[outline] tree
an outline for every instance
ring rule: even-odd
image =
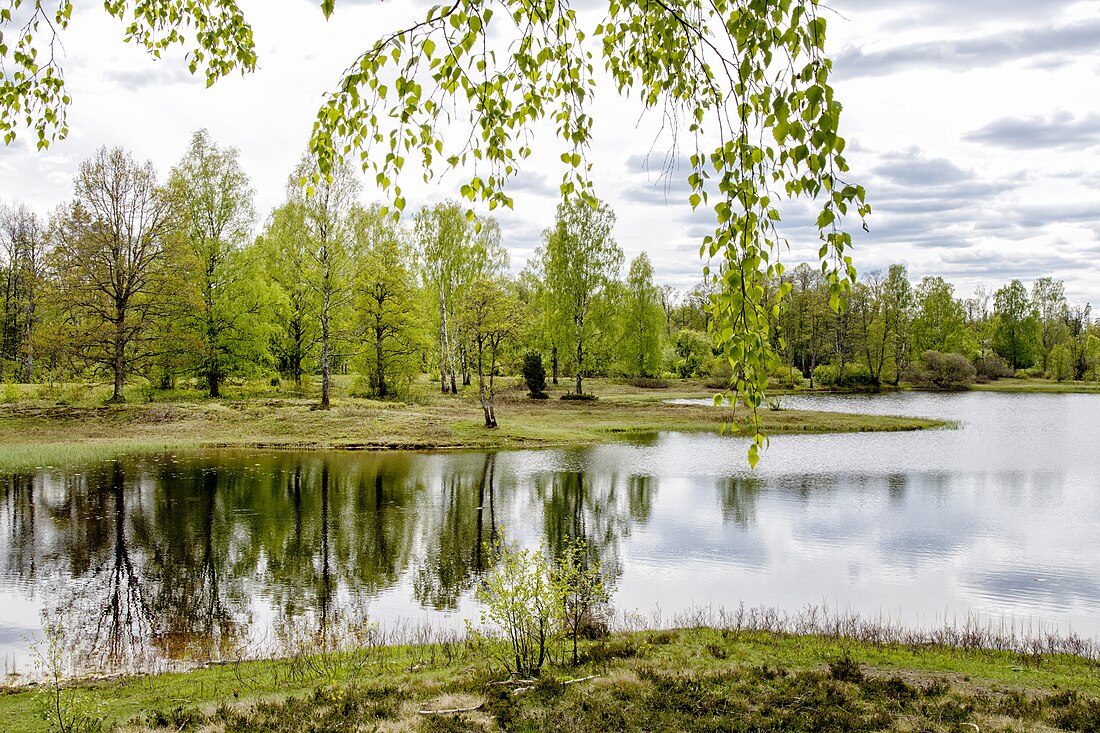
[[[966,337],[964,309],[961,302],[954,297],[954,287],[939,276],[925,276],[915,290],[915,313],[912,325],[914,350],[921,354],[929,350],[945,353],[961,352],[965,346]]]
[[[513,338],[520,328],[520,303],[507,284],[499,279],[480,278],[464,291],[461,313],[461,326],[470,339],[473,347],[472,351],[478,379],[479,397],[487,429],[498,427],[495,412],[495,377],[501,355],[507,341]]]
[[[10,206],[0,205],[0,252],[4,259],[4,294],[2,320],[0,324],[0,378],[3,378],[5,363],[9,360],[16,362],[24,382],[34,381],[35,328],[40,319],[40,310],[49,244],[46,230],[38,216],[24,203]]]
[[[500,244],[499,226],[492,220],[480,222],[467,216],[459,203],[449,201],[419,210],[414,221],[418,264],[424,284],[435,305],[438,321],[441,391],[457,394],[459,373],[466,373],[463,335],[457,309],[467,287],[482,277],[490,277],[502,273],[507,264],[507,253]]]
[[[890,267],[882,288],[883,306],[883,317],[890,336],[890,348],[894,369],[893,385],[897,386],[910,358],[912,346],[912,314],[914,303],[914,294],[905,266],[895,264]]]
[[[626,366],[642,377],[654,376],[659,369],[661,353],[660,346],[660,337],[665,319],[665,312],[662,307],[660,293],[653,283],[653,267],[644,251],[632,260],[627,278],[625,296],[622,310],[623,330],[622,349]]]
[[[537,399],[546,398],[546,374],[541,354],[536,351],[527,351],[524,356],[522,373],[529,397]]]
[[[1041,364],[1044,371],[1048,371],[1050,354],[1056,346],[1068,338],[1067,318],[1068,308],[1065,298],[1064,282],[1048,277],[1040,277],[1034,282],[1032,290],[1032,301],[1040,327],[1041,349]]]
[[[610,0],[605,16],[586,26],[569,2],[532,3],[515,0],[457,0],[454,4],[431,7],[421,19],[383,35],[352,64],[317,114],[310,148],[319,165],[310,177],[315,183],[338,168],[343,157],[357,155],[398,211],[405,206],[399,175],[412,164],[430,179],[441,164],[454,169],[478,162],[461,191],[466,200],[511,206],[505,187],[532,151],[535,128],[551,117],[563,148],[562,193],[594,203],[586,154],[592,140],[591,101],[596,83],[595,63],[585,39],[599,37],[598,51],[612,83],[623,97],[638,99],[643,110],[660,110],[678,133],[681,123],[696,142],[687,171],[691,205],[711,207],[715,230],[701,240],[701,251],[717,263],[706,272],[720,288],[714,303],[715,333],[734,374],[731,388],[744,395],[757,430],[749,460],[754,463],[763,442],[756,410],[762,402],[770,370],[771,329],[784,297],[767,306],[764,283],[783,272],[773,253],[782,245],[776,230],[784,197],[814,198],[821,259],[831,306],[838,311],[855,276],[844,217],[870,213],[863,188],[842,179],[848,169],[839,128],[841,106],[830,84],[831,64],[824,54],[827,25],[815,0],[741,0],[628,3]],[[105,6],[114,17],[131,19],[127,36],[156,54],[172,44],[186,44],[191,69],[205,68],[208,84],[235,69],[250,70],[256,65],[251,31],[234,0],[206,4],[120,0]],[[52,23],[37,2],[30,23],[18,34],[12,52],[19,75],[5,76],[0,91],[0,127],[10,143],[19,124],[36,128],[40,147],[67,132],[64,109],[68,103],[57,55],[36,52],[44,36],[68,25],[73,2],[62,0]],[[469,120],[470,134],[454,134],[453,120]],[[326,17],[334,11],[336,0],[320,0]],[[181,27],[200,28],[189,43]]]
[[[305,229],[305,207],[299,202],[288,201],[273,211],[264,233],[257,244],[264,262],[264,270],[278,295],[273,304],[276,333],[272,336],[273,348],[281,371],[292,378],[296,386],[301,387],[303,374],[313,354],[317,339],[317,302],[315,291],[309,284],[311,261]]]
[[[994,349],[997,354],[1006,359],[1012,369],[1029,368],[1034,362],[1036,349],[1040,343],[1041,335],[1037,317],[1028,297],[1027,291],[1019,280],[1014,281],[997,290],[994,296],[995,327],[994,334]]]
[[[355,208],[352,212],[352,227],[358,266],[355,284],[357,332],[363,340],[362,364],[371,397],[384,398],[397,394],[419,372],[423,338],[415,278],[411,270],[411,253],[405,239],[406,234],[390,217],[383,215],[378,204],[367,209]]]
[[[83,357],[113,374],[112,401],[123,402],[125,377],[135,363],[151,355],[142,342],[147,338],[146,328],[162,295],[166,239],[169,229],[169,202],[157,185],[152,163],[137,164],[122,148],[99,148],[94,158],[81,164],[74,183],[74,200],[58,212],[54,228],[59,266],[64,285],[64,296],[71,305],[70,325]]]
[[[316,313],[319,327],[321,384],[321,407],[328,410],[331,399],[331,380],[334,357],[334,345],[338,323],[351,299],[350,220],[350,211],[361,189],[361,184],[349,168],[341,166],[323,175],[318,175],[318,162],[307,154],[303,156],[287,184],[288,201],[296,204],[301,215],[298,233],[301,249],[306,255],[306,284],[314,291],[318,304]],[[313,180],[312,188],[302,188],[303,180]]]
[[[177,266],[182,292],[176,293],[177,312],[173,314],[184,327],[184,341],[190,348],[195,370],[203,376],[211,397],[220,397],[222,381],[229,376],[248,373],[267,360],[270,337],[266,305],[271,299],[247,248],[254,220],[253,195],[248,178],[241,168],[236,148],[220,149],[204,129],[194,133],[187,153],[170,174],[168,186],[179,234],[184,241]]]
[[[558,203],[555,226],[543,233],[543,245],[534,255],[542,261],[542,269],[554,307],[557,326],[567,334],[575,356],[576,395],[583,394],[582,381],[586,365],[585,359],[588,347],[598,335],[601,327],[590,318],[595,302],[617,276],[624,255],[612,237],[615,215],[606,205],[593,206],[581,199]]]

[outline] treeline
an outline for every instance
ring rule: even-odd
[[[864,387],[907,381],[930,387],[951,388],[1018,374],[1062,380],[1095,380],[1100,378],[1100,327],[1091,319],[1090,306],[1071,305],[1066,301],[1064,283],[1046,276],[1036,280],[1030,292],[1019,279],[993,290],[981,285],[970,299],[957,297],[953,285],[938,276],[927,276],[913,286],[903,265],[892,265],[886,273],[878,271],[862,275],[841,313],[829,308],[829,287],[817,269],[804,264],[783,275],[788,307],[782,314],[775,347],[786,367],[779,376],[789,383],[810,380],[810,386]]]
[[[638,255],[622,280],[623,253],[613,239],[614,213],[581,203],[561,204],[535,258],[522,274],[512,277],[499,225],[492,219],[471,217],[459,203],[445,202],[421,209],[403,224],[376,205],[362,205],[359,179],[347,168],[319,178],[315,161],[306,155],[288,177],[285,201],[273,210],[257,234],[252,190],[235,149],[220,147],[201,130],[165,181],[122,149],[102,149],[78,168],[71,199],[56,208],[45,223],[25,203],[0,206],[5,287],[0,345],[0,380],[31,382],[109,378],[115,400],[123,400],[126,381],[140,378],[155,388],[172,389],[183,380],[194,380],[217,397],[228,380],[282,378],[301,385],[305,377],[320,377],[321,404],[330,404],[334,373],[356,373],[355,391],[369,397],[399,397],[419,374],[434,374],[445,393],[477,382],[491,425],[495,375],[517,372],[526,352],[543,353],[554,382],[568,378],[576,394],[583,394],[583,376],[608,373],[656,377],[669,370],[686,377],[707,374],[715,360],[706,334],[705,296],[695,292],[677,303],[673,289],[655,286],[648,256]]]
[[[169,390],[186,379],[218,397],[227,381],[261,378],[298,384],[319,376],[321,405],[330,405],[333,374],[355,374],[354,393],[377,398],[401,397],[415,378],[428,372],[446,393],[476,384],[488,425],[494,425],[495,376],[520,373],[522,363],[544,365],[555,384],[568,379],[572,397],[584,397],[584,376],[609,375],[651,380],[702,377],[727,385],[731,368],[712,348],[708,311],[711,292],[705,283],[684,294],[655,283],[652,264],[644,252],[627,265],[612,234],[616,217],[608,207],[563,201],[524,272],[512,276],[499,225],[491,218],[470,217],[461,203],[445,202],[423,208],[401,223],[377,205],[362,205],[359,179],[347,168],[322,178],[308,154],[288,176],[285,201],[271,212],[257,235],[253,192],[235,149],[221,147],[201,130],[165,181],[122,149],[103,149],[79,167],[71,197],[43,221],[23,203],[0,206],[5,291],[0,332],[0,381],[112,380],[114,400],[123,400],[126,381],[141,378],[153,388]],[[1100,369],[1100,334],[1085,308],[1067,306],[1061,282],[1040,278],[1030,294],[1019,281],[963,301],[942,278],[928,277],[913,287],[901,265],[862,277],[841,313],[830,308],[828,286],[816,269],[804,264],[787,272],[771,296],[786,302],[774,326],[777,380],[841,386],[995,377],[1031,367],[1058,379],[1095,379]]]

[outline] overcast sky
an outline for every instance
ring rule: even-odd
[[[1070,301],[1100,303],[1100,2],[1047,0],[831,0],[827,13],[837,95],[844,105],[842,132],[847,138],[851,180],[865,184],[873,208],[869,233],[855,232],[855,259],[860,272],[906,263],[912,279],[938,274],[955,283],[959,296],[969,296],[980,282],[996,288],[1014,277],[1030,283],[1043,274],[1065,280]],[[257,41],[260,68],[252,76],[225,78],[211,89],[187,72],[177,55],[157,63],[122,41],[123,27],[94,4],[81,4],[63,38],[66,79],[72,97],[70,139],[36,154],[29,134],[0,151],[0,199],[26,201],[44,215],[70,195],[73,172],[101,145],[126,147],[138,158],[152,160],[163,178],[183,153],[193,130],[206,127],[218,143],[237,147],[257,195],[258,230],[268,212],[284,198],[287,175],[305,148],[315,111],[344,68],[379,34],[412,12],[413,3],[338,0],[334,17],[326,23],[315,0],[242,0]],[[658,281],[686,289],[701,279],[698,245],[707,221],[684,204],[682,173],[670,181],[659,177],[667,147],[653,141],[661,119],[642,116],[607,88],[598,97],[593,151],[597,191],[618,213],[616,236],[629,259],[644,249],[656,263]],[[515,210],[499,216],[515,270],[519,270],[552,220],[561,171],[555,140],[543,139],[544,156],[535,156],[514,184]],[[793,207],[784,226],[792,248],[781,256],[790,265],[813,257],[818,245],[811,219]],[[453,175],[425,188],[414,170],[407,178],[411,205],[456,196],[459,180]],[[364,202],[376,198],[367,187]]]

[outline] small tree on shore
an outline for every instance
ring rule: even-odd
[[[548,397],[546,390],[546,372],[540,352],[530,351],[524,355],[523,374],[528,391],[528,396],[535,399],[544,399]]]

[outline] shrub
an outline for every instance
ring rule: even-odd
[[[1030,379],[1041,378],[1045,376],[1044,370],[1040,367],[1030,367],[1032,368],[1020,369],[1015,372],[1015,376],[1019,378]]]
[[[599,563],[588,563],[586,542],[580,537],[567,544],[553,571],[554,585],[562,600],[564,629],[566,636],[571,641],[573,665],[578,664],[578,639],[583,638],[595,639],[607,637],[609,630],[609,596],[604,586]]]
[[[533,351],[529,351],[524,356],[522,372],[529,396],[536,399],[546,399],[546,373],[540,353]]]
[[[944,390],[958,390],[965,389],[975,381],[976,369],[965,356],[955,353],[946,354],[930,349],[922,355],[918,364],[913,367],[912,381],[925,388]]]
[[[497,626],[503,633],[505,642],[489,646],[495,655],[512,676],[531,676],[539,671],[560,639],[563,628],[564,601],[553,579],[551,565],[542,551],[518,548],[502,539],[495,545],[496,564],[476,589],[476,599],[482,603],[481,622]]]
[[[594,401],[598,399],[596,395],[589,393],[583,393],[579,394],[570,392],[561,395],[560,399],[564,400],[583,401]]]
[[[983,378],[986,380],[994,380],[1013,376],[1013,371],[1007,365],[1001,357],[993,353],[989,353],[984,357],[979,356],[974,362],[975,369],[977,378]]]
[[[874,388],[878,386],[878,382],[867,366],[855,362],[845,364],[842,377],[839,365],[825,364],[817,366],[813,371],[815,385],[847,389]]]

